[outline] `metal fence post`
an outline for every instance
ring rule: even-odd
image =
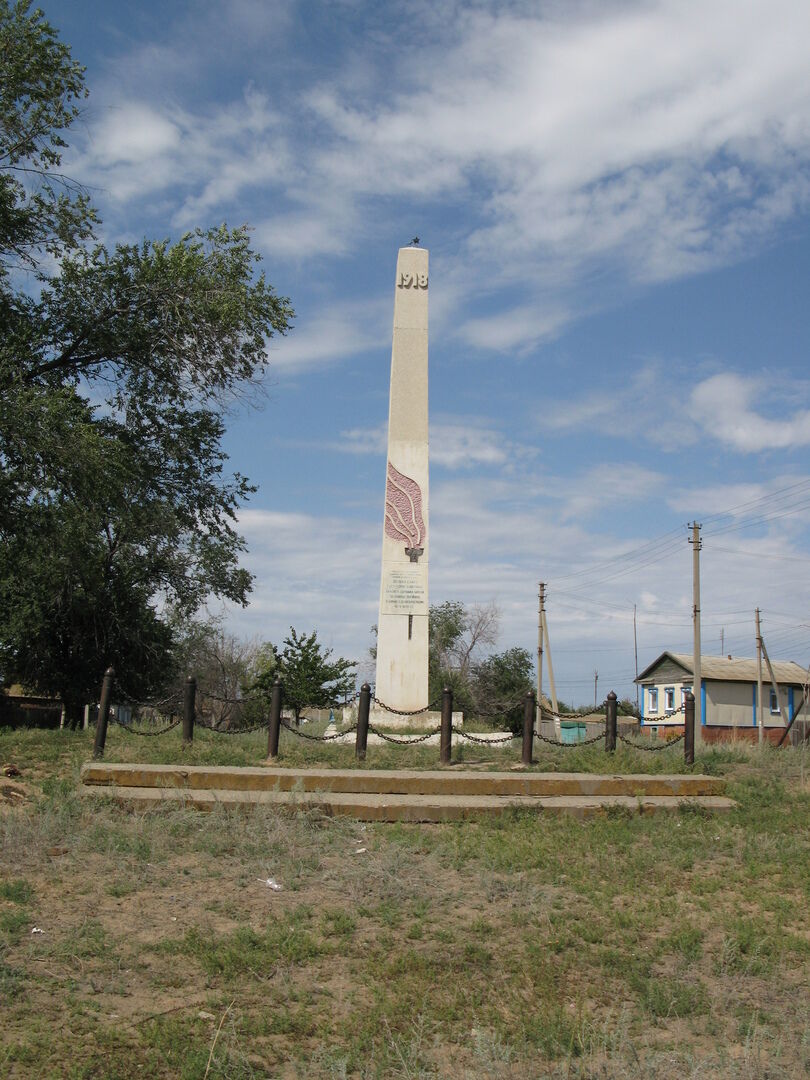
[[[527,766],[532,764],[533,744],[534,726],[536,707],[536,696],[534,691],[530,691],[526,694],[524,706],[522,747],[522,763]]]
[[[687,692],[684,696],[684,760],[687,765],[693,765],[695,758],[695,698],[693,692]]]
[[[193,737],[195,716],[196,680],[193,676],[189,675],[186,680],[184,688],[183,714],[182,729],[182,739],[184,743],[192,743]]]
[[[277,676],[273,683],[271,695],[271,702],[268,743],[268,758],[277,758],[278,754],[283,690],[280,678]]]
[[[612,690],[607,696],[606,707],[605,750],[605,752],[612,752],[616,750],[617,736],[617,694]]]
[[[453,692],[449,687],[445,687],[442,692],[440,739],[440,764],[450,764],[452,748],[452,728]]]
[[[356,738],[356,758],[361,761],[365,760],[366,755],[369,721],[371,693],[370,685],[366,682],[362,684],[359,697]]]
[[[94,743],[93,755],[94,759],[100,759],[104,752],[112,694],[112,689],[115,675],[113,667],[108,667],[104,674],[101,689],[99,710]]]

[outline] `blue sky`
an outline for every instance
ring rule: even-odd
[[[594,669],[603,693],[633,694],[633,605],[637,604],[640,667],[664,649],[691,650],[691,559],[686,522],[705,521],[702,592],[704,651],[754,655],[753,609],[759,604],[770,653],[806,665],[810,659],[810,469],[810,379],[806,368],[810,335],[810,7],[802,0],[662,0],[658,2],[309,2],[249,0],[112,4],[92,0],[44,1],[45,13],[86,68],[90,97],[72,136],[66,171],[92,188],[106,242],[178,235],[196,225],[249,222],[268,277],[297,309],[295,330],[269,345],[271,372],[263,409],[233,416],[227,440],[233,466],[260,485],[241,518],[257,583],[250,608],[225,613],[227,626],[239,635],[279,640],[290,625],[318,633],[341,654],[363,660],[377,614],[394,273],[397,249],[417,233],[431,253],[431,599],[499,605],[499,647],[536,647],[537,582],[548,582],[548,617],[559,695],[576,703],[592,700]]]

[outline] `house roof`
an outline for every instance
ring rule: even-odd
[[[701,675],[703,679],[727,681],[757,682],[757,663],[755,659],[735,658],[701,655]],[[808,679],[808,670],[793,661],[771,661],[777,683],[802,686]],[[684,669],[685,674],[693,676],[693,654],[683,654],[665,651],[637,676],[636,682],[640,682],[651,677],[662,662],[668,659]],[[763,663],[763,682],[769,683],[770,679],[767,665]]]

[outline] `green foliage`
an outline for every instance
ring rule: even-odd
[[[214,936],[209,932],[203,933],[195,927],[188,931],[179,948],[184,954],[194,957],[208,974],[230,977],[257,970],[270,973],[279,963],[301,964],[319,955],[323,949],[310,932],[299,925],[291,913],[283,922],[272,922],[260,933],[247,926],[239,928],[229,935]]]
[[[468,716],[475,710],[472,671],[478,653],[496,641],[498,612],[493,605],[467,609],[459,601],[447,601],[437,605],[431,605],[429,613],[429,700],[434,703],[440,700],[442,689],[447,686],[453,691],[454,709],[464,711]]]
[[[281,651],[269,642],[264,645],[257,665],[260,672],[252,689],[268,702],[277,675],[283,682],[284,704],[293,711],[297,723],[304,707],[329,707],[339,702],[354,691],[356,676],[356,663],[341,657],[331,660],[333,649],[326,648],[318,642],[316,630],[308,635],[298,634],[292,626]]]
[[[38,8],[32,12],[30,0],[0,0],[0,122],[0,286],[4,291],[9,271],[20,267],[36,270],[43,255],[59,256],[90,236],[95,216],[82,189],[59,173],[62,150],[66,145],[62,134],[79,114],[78,102],[86,96],[83,68],[71,58],[70,48],[58,41],[55,32]],[[4,305],[14,305],[14,298],[5,292]]]
[[[499,654],[494,654],[475,666],[473,670],[474,686],[474,696],[477,710],[481,713],[498,718],[498,722],[516,733],[522,732],[525,694],[532,690],[533,665],[530,653],[522,647],[513,647]]]
[[[177,631],[211,595],[245,604],[252,578],[238,563],[245,544],[235,528],[236,512],[254,489],[243,475],[228,476],[222,443],[225,409],[255,394],[265,370],[267,337],[288,330],[294,312],[259,273],[246,228],[195,230],[174,243],[162,239],[108,249],[84,247],[95,219],[82,190],[58,173],[64,138],[84,94],[83,71],[39,12],[0,0],[0,309],[0,607],[5,614],[0,635],[0,671],[4,677],[63,698],[72,716],[97,695],[102,672],[112,663],[125,690],[139,698],[162,686],[177,667]],[[39,296],[21,287],[20,267],[31,269],[40,283]],[[58,274],[48,273],[59,255]]]
[[[0,881],[0,899],[11,901],[20,904],[26,904],[33,898],[34,890],[28,881],[24,879]]]
[[[449,687],[453,691],[454,709],[463,711],[467,717],[480,717],[517,732],[522,730],[523,704],[521,700],[532,687],[533,667],[531,654],[520,646],[479,658],[481,654],[494,645],[497,638],[498,613],[493,604],[468,608],[456,601],[447,601],[441,604],[431,606],[429,614],[429,697],[431,702],[439,701],[443,687]]]

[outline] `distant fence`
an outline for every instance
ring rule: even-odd
[[[453,725],[453,693],[448,687],[443,690],[440,700],[415,711],[405,711],[392,708],[374,696],[368,683],[363,684],[357,696],[357,721],[348,728],[326,735],[311,734],[291,725],[282,715],[283,685],[278,677],[272,685],[269,714],[250,726],[228,729],[205,725],[207,730],[224,735],[236,735],[268,729],[268,759],[278,759],[280,731],[282,727],[299,738],[314,742],[331,742],[355,732],[355,753],[359,762],[366,759],[369,732],[394,745],[413,746],[438,735],[440,763],[451,763],[452,735],[474,744],[491,745],[521,738],[522,762],[531,765],[534,739],[563,750],[604,742],[606,753],[616,752],[617,740],[630,747],[647,753],[667,750],[680,741],[684,742],[684,758],[687,764],[694,764],[694,697],[690,694],[684,695],[684,731],[677,737],[654,745],[638,742],[619,730],[617,720],[617,695],[611,691],[605,702],[605,722],[594,736],[578,742],[569,742],[550,737],[535,729],[537,706],[535,693],[531,690],[521,700],[505,707],[504,712],[523,705],[523,735],[515,736],[509,733],[497,738],[475,735]],[[108,668],[102,684],[94,747],[94,758],[101,758],[104,752],[108,725],[111,720],[133,735],[152,736],[163,734],[181,725],[183,743],[191,744],[198,715],[196,711],[197,685],[193,676],[186,678],[182,697],[168,698],[158,702],[140,702],[141,706],[153,709],[169,705],[167,724],[147,731],[112,719],[111,709],[115,680],[114,669]],[[440,705],[440,722],[434,729],[417,736],[394,736],[375,727],[370,721],[372,699],[378,708],[399,716],[414,716],[433,711]],[[544,711],[543,715],[559,720],[572,719]]]
[[[0,726],[15,728],[19,727],[56,728],[60,726],[62,711],[62,703],[51,698],[31,696],[0,694]]]

